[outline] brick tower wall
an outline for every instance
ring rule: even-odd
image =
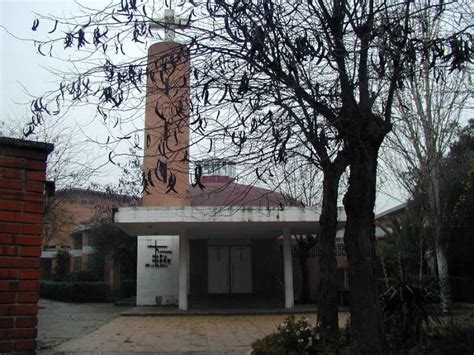
[[[46,159],[53,148],[51,144],[40,143],[0,137],[0,353],[34,353],[36,347],[38,302],[39,296],[40,262],[44,208]]]
[[[149,193],[144,192],[142,200],[143,206],[189,206],[189,164],[188,160],[189,138],[189,70],[189,53],[185,47],[175,42],[154,43],[148,50],[148,67],[145,124],[145,142],[144,171],[148,180],[153,181],[146,186]],[[170,179],[175,180],[174,189],[168,192]],[[160,170],[160,161],[163,163]]]
[[[189,136],[189,95],[190,72],[189,53],[185,47],[175,42],[163,42],[154,44],[149,48],[145,121],[144,170],[147,179],[152,181],[147,184],[148,193],[144,192],[142,200],[142,206],[190,206],[188,195],[189,185],[189,164],[188,160]],[[168,192],[170,179],[175,180],[174,189]]]

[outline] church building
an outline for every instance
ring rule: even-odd
[[[189,123],[190,105],[189,85],[190,61],[186,48],[168,37],[168,41],[153,44],[149,49],[145,122],[144,174],[148,178],[141,207],[121,207],[114,214],[115,224],[128,234],[138,236],[137,287],[137,305],[178,305],[180,310],[185,310],[197,303],[212,305],[213,300],[254,299],[271,299],[280,295],[285,308],[294,307],[294,293],[292,249],[292,235],[316,234],[318,230],[319,210],[314,207],[303,207],[297,202],[279,193],[257,187],[240,184],[236,178],[236,167],[231,161],[210,159],[199,163],[203,172],[200,181],[204,188],[190,185],[189,153],[190,131]],[[341,211],[340,222],[344,223],[345,217]]]

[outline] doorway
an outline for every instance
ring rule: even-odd
[[[239,245],[221,245],[217,246],[208,246],[208,292],[211,294],[247,294],[252,293],[252,278],[251,255],[251,247],[246,245],[241,246]]]

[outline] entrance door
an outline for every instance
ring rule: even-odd
[[[214,294],[243,293],[252,293],[251,263],[251,250],[250,246],[209,246],[208,251],[208,292]]]
[[[251,261],[251,250],[250,246],[231,246],[230,251],[231,249],[231,293],[252,293]]]
[[[229,246],[210,246],[208,249],[208,289],[209,293],[220,294],[225,293],[229,293]]]

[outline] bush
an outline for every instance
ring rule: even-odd
[[[57,252],[56,257],[56,263],[55,274],[54,276],[56,280],[61,281],[66,275],[69,269],[70,255],[69,251],[66,249],[61,249]]]
[[[253,354],[257,355],[272,354],[285,354],[290,352],[280,343],[280,335],[276,333],[271,333],[273,334],[268,335],[261,339],[254,341],[251,345],[253,350]]]
[[[452,320],[444,326],[437,328],[435,332],[431,335],[429,345],[423,350],[422,354],[437,355],[451,354],[462,355],[472,355],[474,348],[474,325],[459,321]]]
[[[296,320],[293,316],[286,319],[278,328],[277,332],[256,341],[252,344],[255,354],[260,354],[277,353],[281,354],[292,353],[301,353],[313,351],[318,337],[315,328],[311,326],[306,318]]]
[[[310,325],[308,319],[304,318],[297,320],[292,316],[285,320],[278,328],[276,332],[257,340],[251,344],[254,354],[332,354],[353,354],[357,353],[356,348],[350,347],[346,332],[337,330],[321,330]]]
[[[439,323],[438,319],[433,314],[434,307],[433,305],[438,299],[432,289],[418,284],[403,281],[399,281],[397,284],[387,289],[381,296],[381,301],[384,315],[385,325],[385,329],[388,333],[388,338],[390,346],[395,349],[406,349],[422,343],[426,342],[427,333],[431,325]]]
[[[42,281],[40,284],[40,297],[43,298],[68,302],[105,302],[108,298],[109,290],[107,285],[102,282],[56,282]]]
[[[67,282],[99,282],[98,278],[96,274],[90,271],[78,271],[80,272],[70,273],[66,274],[62,281]]]

